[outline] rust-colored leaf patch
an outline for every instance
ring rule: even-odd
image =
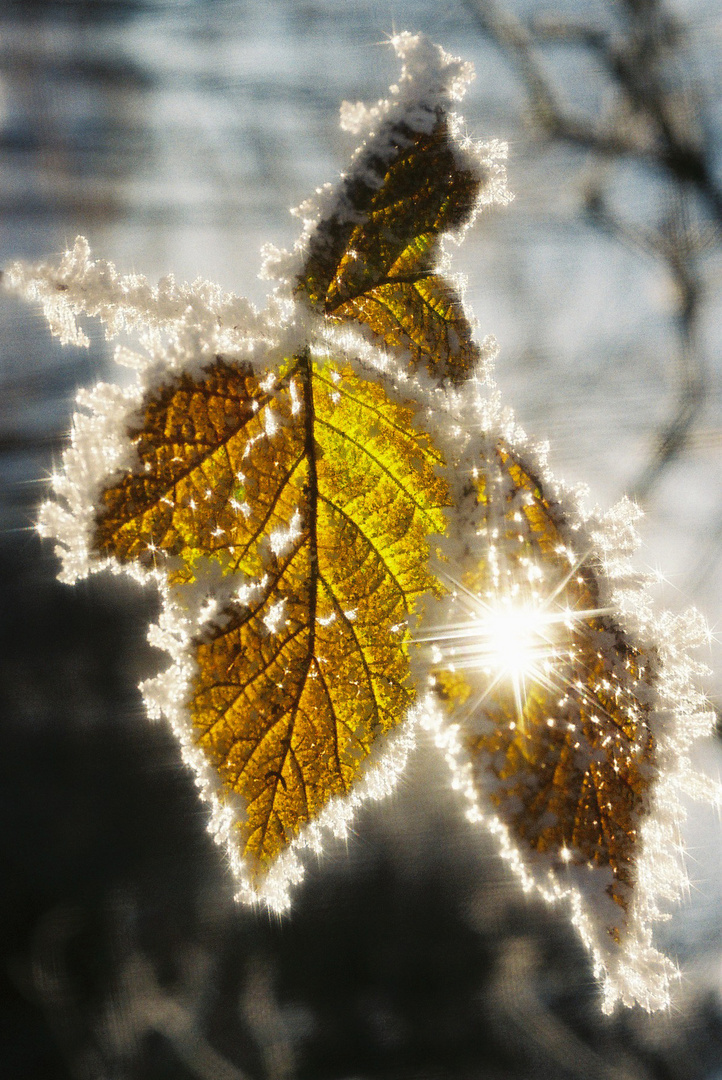
[[[476,504],[475,521],[484,556],[458,583],[456,610],[475,626],[476,639],[463,633],[444,650],[453,670],[439,674],[438,690],[463,716],[464,744],[472,762],[474,776],[519,844],[549,857],[551,864],[610,868],[607,893],[621,909],[611,931],[616,935],[633,891],[639,826],[648,811],[650,787],[656,775],[653,738],[648,721],[655,696],[655,658],[630,641],[606,605],[602,569],[596,556],[582,548],[560,504],[546,494],[539,478],[508,445],[490,443],[466,497]]]

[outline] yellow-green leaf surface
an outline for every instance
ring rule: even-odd
[[[246,816],[237,826],[239,847],[257,869],[267,865],[333,797],[348,793],[376,739],[401,722],[414,696],[409,674],[407,617],[423,594],[438,587],[428,569],[428,535],[444,529],[445,486],[435,472],[441,460],[424,435],[413,429],[413,408],[391,402],[381,388],[331,364],[317,366],[303,353],[261,386],[251,370],[219,360],[198,381],[182,375],[149,400],[133,433],[139,459],[136,469],[105,491],[95,539],[96,551],[124,560],[162,561],[165,553],[181,560],[173,579],[188,582],[199,559],[213,558],[246,589],[196,642],[197,671],[189,704],[198,743],[215,767],[225,788],[244,797]]]
[[[319,224],[311,237],[308,257],[297,286],[315,308],[334,321],[354,320],[369,328],[386,347],[409,354],[413,367],[424,367],[431,376],[461,382],[470,372],[479,355],[458,295],[450,282],[436,272],[440,236],[463,225],[472,215],[481,181],[477,172],[459,165],[459,156],[443,112],[439,110],[431,133],[412,132],[402,124],[387,122],[357,160],[341,187],[340,207]]]
[[[630,899],[635,877],[639,825],[649,809],[649,791],[656,774],[653,738],[647,721],[654,701],[655,659],[632,643],[600,600],[600,565],[580,548],[561,505],[545,494],[541,481],[512,448],[500,443],[488,449],[469,495],[475,502],[478,535],[483,538],[483,557],[460,581],[460,606],[471,604],[479,639],[477,647],[449,649],[450,668],[438,674],[438,692],[456,706],[475,775],[520,848],[547,855],[552,865],[602,867],[610,871],[606,892],[618,907],[609,929],[616,936]]]

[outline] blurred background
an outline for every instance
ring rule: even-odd
[[[680,611],[691,603],[722,627],[722,93],[722,15],[714,0],[303,0],[1,0],[0,5],[0,262],[57,257],[82,232],[98,256],[148,276],[207,277],[262,304],[268,285],[257,278],[260,244],[292,245],[299,227],[287,210],[344,168],[354,142],[337,128],[340,100],[377,100],[399,71],[387,37],[397,29],[419,30],[476,64],[477,77],[461,109],[473,134],[509,140],[512,206],[484,214],[455,257],[482,334],[494,333],[501,343],[498,383],[528,431],[549,441],[556,475],[590,485],[590,502],[607,507],[626,491],[647,509],[638,565],[660,570],[659,602]],[[589,963],[563,915],[521,896],[486,838],[466,825],[434,754],[422,747],[395,798],[362,812],[353,838],[310,867],[291,914],[280,920],[233,905],[233,886],[168,731],[145,720],[136,684],[164,662],[144,641],[155,602],[126,582],[98,578],[70,589],[55,583],[56,560],[30,529],[48,474],[60,458],[78,386],[114,376],[111,349],[92,325],[90,350],[59,348],[36,310],[5,296],[0,299],[0,701],[0,800],[4,822],[0,896],[0,1076],[56,1080],[319,1080],[489,1078],[721,1080],[722,1069],[722,829],[709,808],[692,806],[685,832],[692,889],[657,936],[685,973],[673,1010],[652,1018],[633,1010],[602,1018]],[[711,700],[721,699],[722,649],[713,643],[708,656]],[[721,747],[713,739],[698,752],[700,768],[719,774]]]

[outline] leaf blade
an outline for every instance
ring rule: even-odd
[[[157,556],[171,555],[191,563],[197,551],[223,550],[222,534],[235,535],[240,545],[249,539],[250,530],[232,504],[248,441],[262,436],[262,412],[272,397],[261,389],[249,365],[232,365],[220,358],[198,381],[186,373],[175,377],[148,398],[127,434],[136,447],[137,467],[103,489],[92,547],[98,554],[113,557],[124,563],[136,561],[152,566]]]
[[[489,540],[485,558],[464,574],[462,586],[481,600],[480,617],[494,627],[499,597],[516,597],[506,611],[541,612],[539,639],[522,674],[515,671],[513,658],[484,647],[453,674],[441,673],[438,687],[462,725],[464,749],[477,787],[527,857],[542,855],[553,876],[564,875],[572,866],[600,870],[605,876],[597,903],[609,935],[619,942],[634,895],[639,831],[650,810],[652,789],[657,779],[656,750],[651,721],[656,698],[657,660],[653,652],[632,641],[613,613],[601,563],[591,548],[583,546],[561,504],[545,492],[545,483],[508,443],[488,440],[475,483],[468,488],[467,499],[475,504],[477,531]]]
[[[332,322],[354,321],[363,325],[384,345],[409,356],[412,368],[424,367],[433,378],[461,382],[470,373],[479,355],[456,288],[436,271],[442,235],[462,228],[474,215],[482,180],[481,170],[460,162],[461,154],[443,110],[438,107],[431,132],[415,131],[399,120],[388,120],[371,140],[340,187],[337,207],[318,225],[310,239],[308,254],[295,289]]]
[[[440,588],[427,567],[429,534],[444,530],[445,483],[436,475],[441,459],[426,436],[414,429],[412,408],[391,401],[380,386],[360,379],[351,369],[315,365],[305,351],[273,381],[218,361],[191,386],[185,375],[146,402],[137,468],[106,490],[96,541],[99,553],[130,561],[153,543],[155,560],[167,561],[176,590],[191,584],[204,560],[219,560],[225,579],[251,590],[244,600],[230,599],[193,646],[196,673],[188,701],[197,741],[230,796],[240,796],[246,811],[236,826],[236,839],[253,879],[259,882],[280,854],[334,797],[350,793],[378,741],[401,722],[414,698],[409,665],[407,619],[424,593]],[[189,476],[197,496],[203,483],[216,485],[189,516]],[[241,474],[247,513],[233,508]],[[127,511],[137,490],[146,497],[135,517]],[[174,455],[183,478],[167,468]]]

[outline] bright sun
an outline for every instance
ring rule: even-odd
[[[548,657],[553,644],[550,638],[549,619],[541,609],[532,605],[499,604],[488,607],[481,616],[470,624],[468,633],[476,637],[476,642],[470,642],[470,647],[476,654],[476,662],[484,671],[488,668],[500,675],[515,680],[531,676],[544,658]]]

